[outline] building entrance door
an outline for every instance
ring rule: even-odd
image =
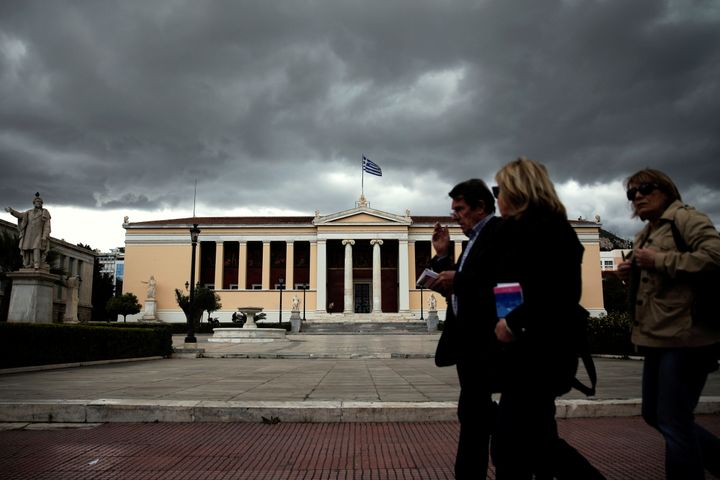
[[[354,313],[370,313],[371,309],[372,302],[371,295],[371,283],[354,283]]]

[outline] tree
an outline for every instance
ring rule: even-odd
[[[196,286],[194,293],[194,305],[191,312],[189,295],[184,294],[181,290],[175,288],[176,300],[188,320],[192,319],[193,324],[196,329],[199,325],[200,321],[203,312],[207,310],[209,314],[222,308],[219,295],[212,290],[201,286]]]
[[[0,306],[0,320],[6,321],[9,307],[11,288],[12,283],[7,278],[7,273],[19,270],[22,266],[22,256],[18,247],[19,240],[17,234],[2,231],[0,234],[0,285],[2,285],[3,291],[2,303]]]
[[[101,273],[101,269],[99,260],[96,256],[94,263],[93,270],[92,299],[92,303],[93,307],[92,316],[93,321],[108,321],[108,316],[106,310],[106,306],[108,302],[113,296],[114,288],[112,275],[108,273]]]
[[[127,315],[140,313],[141,307],[135,294],[131,293],[126,293],[119,296],[115,296],[111,298],[108,301],[105,308],[108,314],[114,317],[118,315],[122,315],[125,323]]]

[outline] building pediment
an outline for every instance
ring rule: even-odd
[[[403,216],[377,210],[367,207],[361,206],[352,209],[330,214],[326,216],[316,216],[313,222],[316,226],[343,225],[399,225],[408,226],[412,224],[412,220],[409,216]]]

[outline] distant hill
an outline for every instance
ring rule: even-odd
[[[601,251],[609,251],[615,249],[627,249],[632,248],[632,241],[621,238],[614,234],[610,232],[600,228],[600,247]]]

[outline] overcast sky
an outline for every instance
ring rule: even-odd
[[[429,216],[449,212],[448,189],[465,178],[480,177],[491,183],[498,167],[522,154],[547,165],[572,218],[600,216],[605,228],[628,238],[642,226],[631,218],[621,180],[647,165],[666,171],[677,182],[684,199],[720,222],[720,6],[716,0],[576,0],[554,1],[520,0],[289,0],[235,1],[155,0],[2,1],[0,5],[0,203],[22,211],[32,207],[32,195],[39,190],[53,217],[53,236],[104,250],[124,244],[123,216],[133,221],[191,216],[194,183],[197,178],[197,215],[326,214],[351,208],[360,195],[362,153],[381,166],[383,177],[365,176],[365,194],[374,209]],[[4,209],[0,218],[15,221]]]

